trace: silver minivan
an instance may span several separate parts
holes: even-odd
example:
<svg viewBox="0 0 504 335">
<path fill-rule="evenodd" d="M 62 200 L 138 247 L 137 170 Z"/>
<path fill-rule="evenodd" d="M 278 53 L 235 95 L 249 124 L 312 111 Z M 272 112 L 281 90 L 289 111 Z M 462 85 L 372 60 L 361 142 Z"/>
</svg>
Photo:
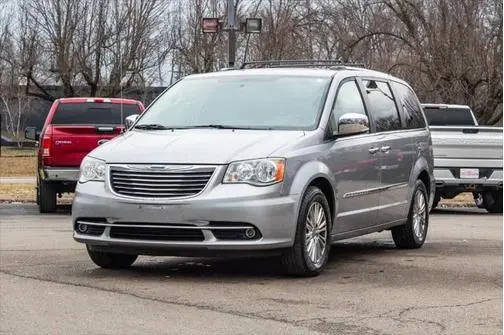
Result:
<svg viewBox="0 0 504 335">
<path fill-rule="evenodd" d="M 391 230 L 394 242 L 398 248 L 420 248 L 427 235 L 429 209 L 434 193 L 433 163 L 431 139 L 422 109 L 414 92 L 406 82 L 383 73 L 357 67 L 342 65 L 331 68 L 307 68 L 266 63 L 253 63 L 253 68 L 192 75 L 184 78 L 161 94 L 141 116 L 130 117 L 131 127 L 126 133 L 92 151 L 83 161 L 72 209 L 75 240 L 86 244 L 90 258 L 99 266 L 106 268 L 122 268 L 130 266 L 139 255 L 160 255 L 189 256 L 264 254 L 279 256 L 288 273 L 303 276 L 318 275 L 326 265 L 331 246 L 336 241 L 384 230 Z"/>
</svg>

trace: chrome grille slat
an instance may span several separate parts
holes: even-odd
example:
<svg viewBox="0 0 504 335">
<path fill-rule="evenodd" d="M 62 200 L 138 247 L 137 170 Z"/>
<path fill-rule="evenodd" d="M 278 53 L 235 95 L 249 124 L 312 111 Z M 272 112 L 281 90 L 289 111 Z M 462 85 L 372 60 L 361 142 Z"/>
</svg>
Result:
<svg viewBox="0 0 504 335">
<path fill-rule="evenodd" d="M 179 186 L 183 187 L 186 186 L 199 187 L 203 187 L 207 184 L 205 183 L 198 182 L 178 183 L 164 182 L 154 183 L 149 182 L 149 183 L 128 182 L 126 181 L 115 181 L 116 186 L 117 185 L 130 186 L 150 186 L 154 187 L 173 186 Z"/>
<path fill-rule="evenodd" d="M 211 173 L 206 173 L 204 174 L 200 173 L 196 174 L 194 173 L 182 174 L 166 173 L 160 174 L 144 173 L 146 174 L 135 172 L 137 173 L 120 173 L 113 171 L 113 175 L 117 176 L 132 177 L 153 178 L 168 178 L 172 177 L 177 178 L 182 178 L 199 177 L 203 178 L 211 176 Z"/>
<path fill-rule="evenodd" d="M 176 191 L 174 192 L 181 191 L 199 191 L 204 187 L 200 187 L 194 188 L 194 187 L 174 188 L 162 188 L 144 187 L 140 187 L 120 186 L 116 185 L 115 187 L 118 189 L 132 190 L 149 191 Z"/>
<path fill-rule="evenodd" d="M 166 171 L 148 171 L 149 166 L 128 167 L 120 166 L 110 166 L 110 184 L 114 192 L 118 194 L 132 197 L 153 198 L 172 198 L 192 196 L 201 192 L 207 185 L 215 169 L 214 167 L 197 167 L 177 170 L 177 166 L 166 166 L 170 169 Z"/>
<path fill-rule="evenodd" d="M 125 191 L 125 190 L 120 192 L 120 194 L 135 196 L 152 197 L 178 197 L 189 196 L 194 194 L 194 192 L 186 193 L 174 193 L 172 192 L 160 193 L 143 192 L 139 191 Z"/>
<path fill-rule="evenodd" d="M 206 182 L 208 178 L 207 177 L 203 177 L 196 179 L 193 178 L 189 179 L 182 179 L 160 178 L 138 178 L 120 177 L 116 177 L 114 174 L 114 180 L 120 181 L 131 182 L 139 182 L 160 183 L 182 182 L 187 183 L 193 183 L 197 182 L 202 183 L 206 183 Z"/>
</svg>

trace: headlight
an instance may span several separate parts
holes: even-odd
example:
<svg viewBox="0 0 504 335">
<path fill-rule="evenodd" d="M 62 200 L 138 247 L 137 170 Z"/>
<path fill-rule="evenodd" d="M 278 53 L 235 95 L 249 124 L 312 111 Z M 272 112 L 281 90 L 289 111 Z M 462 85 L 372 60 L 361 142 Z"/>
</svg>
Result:
<svg viewBox="0 0 504 335">
<path fill-rule="evenodd" d="M 234 162 L 230 164 L 223 179 L 223 183 L 246 183 L 259 186 L 271 185 L 272 184 L 283 181 L 285 170 L 285 159 L 277 158 L 273 158 L 269 159 L 262 159 Z"/>
<path fill-rule="evenodd" d="M 104 178 L 106 169 L 106 165 L 104 161 L 100 160 L 90 157 L 85 157 L 81 164 L 79 182 L 84 183 L 88 181 L 104 181 Z"/>
</svg>

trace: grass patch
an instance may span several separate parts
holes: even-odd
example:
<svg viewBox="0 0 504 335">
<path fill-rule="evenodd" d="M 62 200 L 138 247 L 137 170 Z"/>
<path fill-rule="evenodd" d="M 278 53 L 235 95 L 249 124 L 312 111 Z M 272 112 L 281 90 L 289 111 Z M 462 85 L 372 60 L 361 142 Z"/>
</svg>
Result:
<svg viewBox="0 0 504 335">
<path fill-rule="evenodd" d="M 37 148 L 25 148 L 1 147 L 0 166 L 0 177 L 29 176 L 36 176 L 37 156 Z"/>
<path fill-rule="evenodd" d="M 11 201 L 36 202 L 36 192 L 35 185 L 31 184 L 0 184 L 0 201 Z"/>
<path fill-rule="evenodd" d="M 467 193 L 462 193 L 456 196 L 455 198 L 451 199 L 441 199 L 440 204 L 440 205 L 453 206 L 462 206 L 466 207 L 475 206 L 475 203 L 474 198 L 472 193 L 466 192 Z"/>
<path fill-rule="evenodd" d="M 0 184 L 0 202 L 36 202 L 36 186 L 33 184 L 9 183 Z M 57 203 L 67 205 L 72 203 L 74 197 L 74 193 L 64 193 L 61 198 L 57 198 Z"/>
<path fill-rule="evenodd" d="M 1 157 L 29 157 L 36 156 L 37 154 L 37 148 L 24 148 L 10 147 L 6 147 L 2 146 L 1 151 Z"/>
<path fill-rule="evenodd" d="M 30 176 L 36 176 L 37 160 L 37 156 L 4 156 L 3 153 L 0 159 L 0 177 Z"/>
</svg>

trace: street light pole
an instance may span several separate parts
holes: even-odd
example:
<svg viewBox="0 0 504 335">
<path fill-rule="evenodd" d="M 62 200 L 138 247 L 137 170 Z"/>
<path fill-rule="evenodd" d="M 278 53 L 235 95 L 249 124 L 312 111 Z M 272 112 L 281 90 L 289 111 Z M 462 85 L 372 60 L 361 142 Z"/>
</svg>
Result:
<svg viewBox="0 0 504 335">
<path fill-rule="evenodd" d="M 228 33 L 228 68 L 235 68 L 236 54 L 236 32 L 243 32 L 249 34 L 257 34 L 261 32 L 262 26 L 262 19 L 254 17 L 252 18 L 248 18 L 244 21 L 237 21 L 236 13 L 235 0 L 227 0 L 227 16 L 226 20 L 221 20 L 217 17 L 202 17 L 202 29 L 203 33 L 208 33 L 217 34 L 222 31 Z"/>
<path fill-rule="evenodd" d="M 236 25 L 236 13 L 235 9 L 234 0 L 227 0 L 227 18 L 228 40 L 228 66 L 232 68 L 235 64 L 236 54 L 236 37 L 235 33 Z"/>
</svg>

